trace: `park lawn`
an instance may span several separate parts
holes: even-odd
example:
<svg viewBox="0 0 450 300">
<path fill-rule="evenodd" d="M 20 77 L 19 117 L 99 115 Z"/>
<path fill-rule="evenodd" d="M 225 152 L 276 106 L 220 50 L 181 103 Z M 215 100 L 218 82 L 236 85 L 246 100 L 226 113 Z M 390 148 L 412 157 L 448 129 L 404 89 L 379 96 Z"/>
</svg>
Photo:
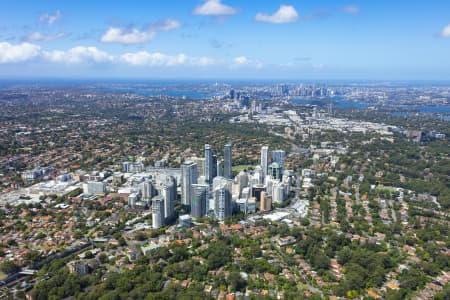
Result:
<svg viewBox="0 0 450 300">
<path fill-rule="evenodd" d="M 249 171 L 248 170 L 254 169 L 254 165 L 237 165 L 239 166 L 234 166 L 232 167 L 232 171 L 238 173 L 241 171 L 245 170 Z"/>
</svg>

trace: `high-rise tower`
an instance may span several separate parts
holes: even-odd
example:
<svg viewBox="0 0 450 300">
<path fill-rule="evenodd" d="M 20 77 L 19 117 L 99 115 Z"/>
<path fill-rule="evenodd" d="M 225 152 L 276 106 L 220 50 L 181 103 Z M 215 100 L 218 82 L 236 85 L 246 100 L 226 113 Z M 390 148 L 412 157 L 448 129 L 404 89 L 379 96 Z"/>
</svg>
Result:
<svg viewBox="0 0 450 300">
<path fill-rule="evenodd" d="M 221 221 L 222 221 L 230 217 L 231 217 L 232 212 L 231 199 L 231 195 L 230 191 L 226 185 L 223 184 L 219 186 L 214 190 L 214 202 L 215 206 L 214 208 L 214 212 L 217 218 Z"/>
<path fill-rule="evenodd" d="M 224 147 L 224 177 L 228 179 L 231 179 L 232 175 L 232 148 L 231 144 L 226 144 Z"/>
<path fill-rule="evenodd" d="M 197 170 L 197 164 L 191 161 L 187 161 L 182 164 L 181 169 L 181 199 L 182 205 L 186 206 L 190 206 L 191 204 L 191 188 L 192 184 L 196 184 L 197 182 L 198 175 Z"/>
<path fill-rule="evenodd" d="M 164 226 L 165 222 L 164 213 L 164 200 L 163 196 L 159 195 L 152 198 L 152 228 L 154 229 L 158 229 L 163 226 Z"/>
<path fill-rule="evenodd" d="M 208 184 L 212 183 L 212 180 L 214 176 L 213 174 L 215 166 L 213 164 L 213 155 L 212 150 L 209 144 L 205 144 L 204 148 L 205 164 L 204 173 L 205 179 Z"/>
<path fill-rule="evenodd" d="M 200 218 L 206 215 L 206 211 L 207 203 L 206 203 L 209 199 L 209 185 L 205 184 L 193 184 L 192 187 L 191 210 L 191 216 L 194 218 Z"/>
<path fill-rule="evenodd" d="M 262 168 L 263 174 L 263 180 L 267 174 L 268 168 L 268 150 L 269 150 L 268 146 L 263 146 L 261 149 L 261 160 L 260 164 Z"/>
<path fill-rule="evenodd" d="M 272 152 L 272 162 L 277 162 L 283 170 L 284 168 L 285 155 L 285 151 L 283 150 L 275 150 L 273 151 Z"/>
</svg>

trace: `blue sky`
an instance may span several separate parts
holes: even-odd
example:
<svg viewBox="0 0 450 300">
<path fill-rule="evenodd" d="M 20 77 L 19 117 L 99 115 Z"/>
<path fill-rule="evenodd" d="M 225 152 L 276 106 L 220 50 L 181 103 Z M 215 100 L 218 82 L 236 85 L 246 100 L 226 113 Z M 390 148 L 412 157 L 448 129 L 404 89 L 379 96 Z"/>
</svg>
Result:
<svg viewBox="0 0 450 300">
<path fill-rule="evenodd" d="M 401 0 L 397 1 L 373 0 L 361 1 L 279 0 L 221 0 L 83 1 L 13 1 L 1 0 L 0 5 L 0 78 L 56 77 L 67 78 L 224 78 L 313 79 L 450 80 L 450 1 L 437 1 Z"/>
</svg>

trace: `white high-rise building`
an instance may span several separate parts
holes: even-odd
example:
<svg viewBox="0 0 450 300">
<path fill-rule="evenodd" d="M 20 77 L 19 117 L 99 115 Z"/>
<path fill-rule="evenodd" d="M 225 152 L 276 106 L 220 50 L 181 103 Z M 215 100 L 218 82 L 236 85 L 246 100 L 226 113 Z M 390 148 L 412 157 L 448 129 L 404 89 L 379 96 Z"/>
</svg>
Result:
<svg viewBox="0 0 450 300">
<path fill-rule="evenodd" d="M 214 178 L 212 184 L 212 190 L 214 190 L 218 187 L 222 185 L 225 185 L 231 192 L 232 187 L 232 183 L 233 181 L 228 179 L 224 177 L 222 177 L 218 176 Z"/>
<path fill-rule="evenodd" d="M 285 188 L 284 184 L 280 183 L 277 183 L 273 186 L 272 191 L 272 199 L 273 203 L 281 203 L 284 201 L 285 197 Z"/>
<path fill-rule="evenodd" d="M 205 216 L 207 211 L 207 201 L 209 201 L 209 185 L 205 184 L 193 184 L 192 187 L 191 210 L 191 216 L 194 218 L 200 218 Z"/>
<path fill-rule="evenodd" d="M 261 166 L 256 166 L 252 176 L 252 184 L 254 185 L 259 184 L 263 184 L 264 182 L 264 172 Z"/>
<path fill-rule="evenodd" d="M 163 226 L 165 225 L 164 208 L 164 200 L 163 196 L 159 195 L 152 198 L 152 228 L 154 229 L 158 229 Z"/>
<path fill-rule="evenodd" d="M 215 202 L 214 212 L 217 218 L 221 221 L 222 221 L 230 217 L 231 217 L 232 212 L 231 199 L 231 193 L 227 186 L 225 185 L 221 185 L 214 189 L 214 204 Z"/>
<path fill-rule="evenodd" d="M 228 179 L 231 179 L 232 177 L 232 148 L 231 144 L 226 144 L 224 147 L 224 177 Z"/>
<path fill-rule="evenodd" d="M 146 202 L 150 202 L 150 201 L 153 196 L 153 185 L 151 181 L 150 180 L 146 180 L 140 184 L 140 189 L 142 197 L 142 200 Z"/>
<path fill-rule="evenodd" d="M 163 196 L 164 200 L 164 217 L 167 221 L 169 219 L 173 216 L 174 210 L 174 204 L 176 200 L 176 180 L 173 176 L 168 176 L 164 182 L 161 187 L 161 195 Z"/>
<path fill-rule="evenodd" d="M 268 146 L 263 146 L 261 149 L 261 163 L 260 163 L 263 173 L 263 181 L 267 173 L 268 169 L 268 150 L 269 150 Z"/>
<path fill-rule="evenodd" d="M 248 186 L 249 182 L 249 177 L 247 172 L 241 171 L 235 178 L 235 182 L 237 183 L 239 187 L 239 191 L 238 195 L 240 198 L 243 189 Z"/>
<path fill-rule="evenodd" d="M 250 187 L 246 187 L 244 188 L 243 189 L 241 194 L 241 198 L 246 199 L 250 198 L 251 196 L 251 189 Z"/>
<path fill-rule="evenodd" d="M 190 206 L 191 204 L 191 197 L 192 193 L 191 188 L 192 184 L 196 184 L 197 182 L 198 177 L 197 168 L 197 164 L 191 161 L 187 161 L 181 165 L 181 201 L 182 205 L 186 206 Z"/>
<path fill-rule="evenodd" d="M 210 184 L 212 183 L 212 180 L 214 176 L 213 174 L 216 166 L 213 165 L 213 152 L 209 144 L 205 144 L 204 149 L 205 164 L 204 173 L 205 178 L 207 183 Z"/>
</svg>

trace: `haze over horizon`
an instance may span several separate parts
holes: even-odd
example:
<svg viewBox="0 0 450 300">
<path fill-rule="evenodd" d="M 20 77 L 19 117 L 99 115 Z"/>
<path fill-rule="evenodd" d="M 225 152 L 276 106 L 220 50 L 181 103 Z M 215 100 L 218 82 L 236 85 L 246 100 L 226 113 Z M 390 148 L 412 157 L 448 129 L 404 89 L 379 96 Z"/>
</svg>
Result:
<svg viewBox="0 0 450 300">
<path fill-rule="evenodd" d="M 159 1 L 128 3 L 54 1 L 1 1 L 0 6 L 0 78 L 58 78 L 215 79 L 296 79 L 329 80 L 450 80 L 450 20 L 448 13 L 450 6 L 448 1 L 416 1 L 412 2 L 370 1 L 278 1 L 254 2 L 229 0 Z"/>
</svg>

